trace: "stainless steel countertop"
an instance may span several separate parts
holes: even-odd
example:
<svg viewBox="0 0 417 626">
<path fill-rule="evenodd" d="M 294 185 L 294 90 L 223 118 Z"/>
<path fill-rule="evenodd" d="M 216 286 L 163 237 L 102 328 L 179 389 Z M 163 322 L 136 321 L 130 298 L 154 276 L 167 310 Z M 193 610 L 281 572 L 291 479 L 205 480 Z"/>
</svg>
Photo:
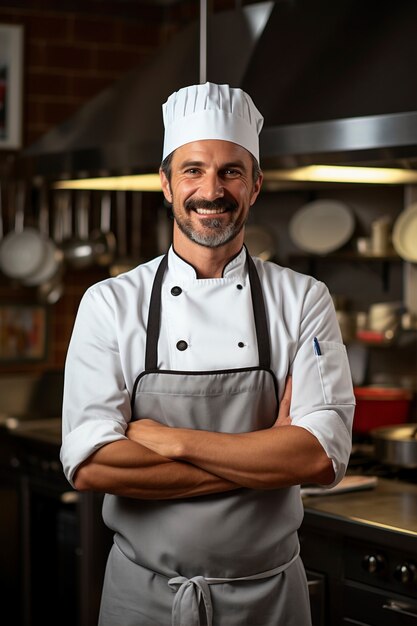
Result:
<svg viewBox="0 0 417 626">
<path fill-rule="evenodd" d="M 343 521 L 348 521 L 375 527 L 385 530 L 394 531 L 417 537 L 417 484 L 379 478 L 377 486 L 372 489 L 354 492 L 315 496 L 308 496 L 303 498 L 305 512 L 309 511 L 326 515 L 337 518 Z"/>
<path fill-rule="evenodd" d="M 21 421 L 17 418 L 9 417 L 4 424 L 11 435 L 35 441 L 54 445 L 58 448 L 61 444 L 62 421 L 61 418 L 53 418 L 34 420 L 25 420 Z"/>
</svg>

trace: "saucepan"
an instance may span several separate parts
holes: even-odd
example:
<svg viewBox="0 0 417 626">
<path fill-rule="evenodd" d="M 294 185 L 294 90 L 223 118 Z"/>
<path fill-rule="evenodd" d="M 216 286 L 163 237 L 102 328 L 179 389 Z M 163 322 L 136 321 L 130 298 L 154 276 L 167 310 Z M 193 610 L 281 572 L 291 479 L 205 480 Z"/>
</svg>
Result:
<svg viewBox="0 0 417 626">
<path fill-rule="evenodd" d="M 14 217 L 15 221 L 14 230 L 8 233 L 1 242 L 0 253 L 0 267 L 4 274 L 11 278 L 20 280 L 25 279 L 37 272 L 43 263 L 46 252 L 46 243 L 44 238 L 38 230 L 32 227 L 25 227 L 24 223 L 25 203 L 25 184 L 21 183 L 18 187 L 17 197 Z"/>
<path fill-rule="evenodd" d="M 372 430 L 371 435 L 375 444 L 375 455 L 378 460 L 389 465 L 404 468 L 417 468 L 417 423 L 410 424 L 395 426 L 389 426 Z"/>
<path fill-rule="evenodd" d="M 23 284 L 29 286 L 39 286 L 49 282 L 60 273 L 63 262 L 63 253 L 56 245 L 53 239 L 49 235 L 49 211 L 47 190 L 43 188 L 40 193 L 39 226 L 39 231 L 44 239 L 44 247 L 45 249 L 42 262 L 38 267 L 36 271 L 26 278 L 22 280 Z"/>
</svg>

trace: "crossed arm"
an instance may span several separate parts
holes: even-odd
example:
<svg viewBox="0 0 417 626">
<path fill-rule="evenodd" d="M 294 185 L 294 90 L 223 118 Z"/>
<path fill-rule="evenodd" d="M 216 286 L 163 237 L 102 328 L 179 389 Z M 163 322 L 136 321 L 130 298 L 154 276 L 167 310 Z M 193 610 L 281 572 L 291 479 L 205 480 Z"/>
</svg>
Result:
<svg viewBox="0 0 417 626">
<path fill-rule="evenodd" d="M 167 427 L 152 420 L 139 420 L 131 423 L 126 432 L 128 439 L 107 444 L 92 455 L 78 468 L 74 481 L 77 489 L 101 491 L 129 497 L 148 499 L 174 499 L 227 491 L 243 487 L 259 489 L 270 489 L 308 482 L 329 484 L 335 479 L 331 462 L 315 437 L 305 429 L 291 425 L 289 410 L 291 399 L 291 378 L 289 378 L 284 392 L 276 422 L 272 428 L 248 433 L 230 434 Z"/>
</svg>

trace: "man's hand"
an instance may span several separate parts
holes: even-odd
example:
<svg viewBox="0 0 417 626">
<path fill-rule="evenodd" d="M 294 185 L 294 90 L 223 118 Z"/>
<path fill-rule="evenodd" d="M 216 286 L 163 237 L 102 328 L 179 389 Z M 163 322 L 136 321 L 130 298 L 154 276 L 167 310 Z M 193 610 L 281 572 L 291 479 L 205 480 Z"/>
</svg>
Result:
<svg viewBox="0 0 417 626">
<path fill-rule="evenodd" d="M 180 451 L 176 449 L 177 445 L 175 435 L 176 429 L 162 424 L 156 421 L 149 419 L 140 419 L 130 423 L 125 433 L 128 438 L 162 456 L 168 458 L 174 458 L 178 457 Z"/>
<path fill-rule="evenodd" d="M 282 398 L 280 402 L 279 411 L 276 422 L 273 427 L 278 427 L 291 425 L 292 420 L 289 414 L 290 410 L 292 393 L 292 376 L 288 374 L 284 391 Z"/>
</svg>

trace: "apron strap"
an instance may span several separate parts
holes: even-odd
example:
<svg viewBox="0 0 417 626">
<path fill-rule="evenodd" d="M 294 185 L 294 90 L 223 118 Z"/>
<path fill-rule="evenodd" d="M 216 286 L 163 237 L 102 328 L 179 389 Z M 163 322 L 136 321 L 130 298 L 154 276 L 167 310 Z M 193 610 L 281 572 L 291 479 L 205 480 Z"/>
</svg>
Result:
<svg viewBox="0 0 417 626">
<path fill-rule="evenodd" d="M 269 332 L 267 322 L 265 303 L 261 284 L 258 273 L 256 269 L 255 264 L 248 251 L 246 249 L 246 255 L 251 291 L 254 316 L 258 346 L 259 362 L 259 366 L 270 370 L 271 358 Z"/>
<path fill-rule="evenodd" d="M 261 283 L 254 262 L 246 249 L 246 259 L 251 290 L 254 318 L 257 338 L 259 359 L 259 366 L 265 369 L 270 369 L 271 356 L 269 335 L 264 298 Z M 161 308 L 161 297 L 162 283 L 168 262 L 168 256 L 166 253 L 162 259 L 155 275 L 151 296 L 148 316 L 145 361 L 145 371 L 156 371 L 158 360 L 158 341 L 160 328 Z"/>
<path fill-rule="evenodd" d="M 158 356 L 157 351 L 160 326 L 161 308 L 161 296 L 162 282 L 168 262 L 168 256 L 166 253 L 161 261 L 156 273 L 153 284 L 150 302 L 148 318 L 146 343 L 145 362 L 145 371 L 153 370 L 157 369 Z"/>
</svg>

